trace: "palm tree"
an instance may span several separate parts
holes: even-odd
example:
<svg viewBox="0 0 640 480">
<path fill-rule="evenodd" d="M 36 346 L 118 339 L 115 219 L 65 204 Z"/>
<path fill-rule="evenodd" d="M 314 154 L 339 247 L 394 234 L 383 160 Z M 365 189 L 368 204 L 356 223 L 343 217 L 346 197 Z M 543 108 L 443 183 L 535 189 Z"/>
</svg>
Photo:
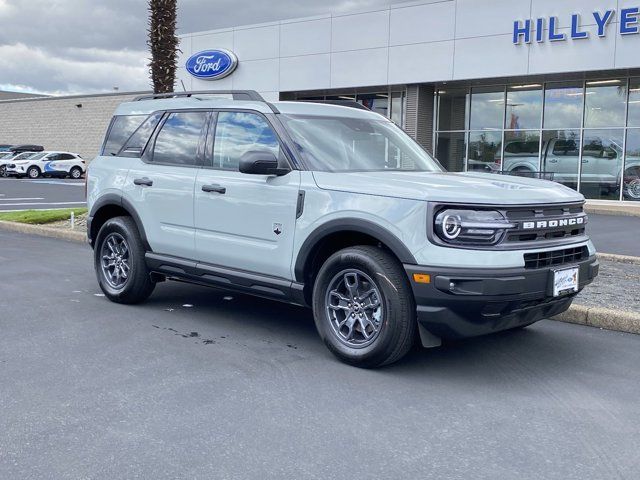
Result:
<svg viewBox="0 0 640 480">
<path fill-rule="evenodd" d="M 147 43 L 151 52 L 151 57 L 149 65 L 151 77 L 155 93 L 168 93 L 173 92 L 177 67 L 178 41 L 176 34 L 177 12 L 177 0 L 148 0 L 149 20 L 148 39 Z"/>
</svg>

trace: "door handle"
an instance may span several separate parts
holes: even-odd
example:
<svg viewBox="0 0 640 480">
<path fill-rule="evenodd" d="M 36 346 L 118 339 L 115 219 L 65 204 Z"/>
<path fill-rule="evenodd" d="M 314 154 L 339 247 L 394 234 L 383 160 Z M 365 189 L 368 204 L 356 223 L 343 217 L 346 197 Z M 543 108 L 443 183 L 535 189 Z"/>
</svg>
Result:
<svg viewBox="0 0 640 480">
<path fill-rule="evenodd" d="M 151 187 L 153 185 L 153 181 L 150 179 L 145 177 L 143 178 L 138 178 L 133 180 L 134 185 Z"/>
<path fill-rule="evenodd" d="M 589 163 L 589 160 L 585 159 L 583 159 L 582 162 L 584 164 Z"/>
<path fill-rule="evenodd" d="M 556 159 L 549 159 L 548 162 L 551 163 L 558 163 L 558 160 Z"/>
<path fill-rule="evenodd" d="M 203 192 L 225 194 L 226 192 L 226 188 L 221 186 L 217 184 L 212 184 L 208 185 L 204 185 L 202 186 L 202 190 Z"/>
</svg>

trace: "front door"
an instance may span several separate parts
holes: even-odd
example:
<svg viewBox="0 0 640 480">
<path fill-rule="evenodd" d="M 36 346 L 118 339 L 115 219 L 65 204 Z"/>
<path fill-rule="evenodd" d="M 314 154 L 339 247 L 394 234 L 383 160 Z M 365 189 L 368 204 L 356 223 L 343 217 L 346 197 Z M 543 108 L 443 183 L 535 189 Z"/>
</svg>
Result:
<svg viewBox="0 0 640 480">
<path fill-rule="evenodd" d="M 264 116 L 251 112 L 219 112 L 215 131 L 207 141 L 213 140 L 213 151 L 209 165 L 198 172 L 195 188 L 195 217 L 196 235 L 195 239 L 197 260 L 204 263 L 287 279 L 291 279 L 291 260 L 295 228 L 297 202 L 300 183 L 300 172 L 295 170 L 283 176 L 252 175 L 240 173 L 238 169 L 240 159 L 244 153 L 251 151 L 269 150 L 286 164 L 277 135 Z"/>
</svg>

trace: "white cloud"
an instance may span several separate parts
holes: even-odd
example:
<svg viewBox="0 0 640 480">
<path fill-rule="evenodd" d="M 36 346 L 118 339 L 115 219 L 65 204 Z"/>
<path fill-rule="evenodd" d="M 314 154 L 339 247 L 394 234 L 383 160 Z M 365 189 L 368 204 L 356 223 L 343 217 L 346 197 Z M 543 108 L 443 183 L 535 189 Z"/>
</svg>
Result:
<svg viewBox="0 0 640 480">
<path fill-rule="evenodd" d="M 146 0 L 110 0 L 100 2 L 96 0 L 0 0 L 0 84 L 24 91 L 55 93 L 82 93 L 111 91 L 114 85 L 120 87 L 119 91 L 149 89 L 146 38 L 147 19 Z M 328 13 L 381 7 L 407 0 L 277 0 L 271 1 L 237 0 L 178 0 L 178 31 L 183 33 Z"/>
</svg>

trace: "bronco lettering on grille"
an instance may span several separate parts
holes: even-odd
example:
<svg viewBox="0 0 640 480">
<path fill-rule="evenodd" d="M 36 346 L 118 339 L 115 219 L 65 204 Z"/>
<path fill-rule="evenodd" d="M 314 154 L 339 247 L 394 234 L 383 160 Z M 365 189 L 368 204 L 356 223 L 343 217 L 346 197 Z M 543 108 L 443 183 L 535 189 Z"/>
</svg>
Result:
<svg viewBox="0 0 640 480">
<path fill-rule="evenodd" d="M 541 229 L 545 229 L 562 227 L 578 225 L 582 225 L 586 222 L 584 217 L 576 217 L 572 218 L 552 220 L 528 221 L 522 223 L 522 230 Z"/>
</svg>

